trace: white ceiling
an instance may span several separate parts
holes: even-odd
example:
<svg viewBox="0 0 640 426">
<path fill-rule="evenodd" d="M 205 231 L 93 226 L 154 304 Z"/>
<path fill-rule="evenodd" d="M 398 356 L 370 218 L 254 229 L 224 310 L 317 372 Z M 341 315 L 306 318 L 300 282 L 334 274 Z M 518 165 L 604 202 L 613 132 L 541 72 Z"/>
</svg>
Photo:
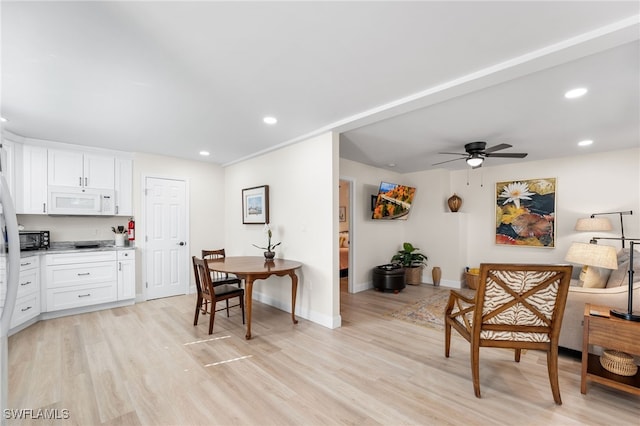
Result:
<svg viewBox="0 0 640 426">
<path fill-rule="evenodd" d="M 148 152 L 200 160 L 199 150 L 211 151 L 208 161 L 224 165 L 329 130 L 341 131 L 340 156 L 382 168 L 395 162 L 395 171 L 406 172 L 429 169 L 432 163 L 454 158 L 438 151 L 462 151 L 465 142 L 512 143 L 514 152 L 529 152 L 529 160 L 640 146 L 640 17 L 639 1 L 504 2 L 78 2 L 1 2 L 2 60 L 1 115 L 9 120 L 3 127 L 22 136 L 129 151 Z M 566 101 L 562 93 L 575 86 L 589 87 L 589 92 L 583 99 Z M 279 123 L 273 127 L 261 123 L 265 115 L 277 116 Z M 592 147 L 578 149 L 576 142 L 587 137 L 594 140 Z M 455 161 L 437 167 L 465 168 L 465 161 Z M 487 159 L 492 164 L 505 164 L 509 159 Z"/>
</svg>

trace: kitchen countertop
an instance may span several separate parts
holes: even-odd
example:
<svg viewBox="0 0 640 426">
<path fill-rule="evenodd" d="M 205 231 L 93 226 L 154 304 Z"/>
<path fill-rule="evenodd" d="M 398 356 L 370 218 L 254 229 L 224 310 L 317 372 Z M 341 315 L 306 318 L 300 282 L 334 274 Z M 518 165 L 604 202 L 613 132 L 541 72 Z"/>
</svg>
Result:
<svg viewBox="0 0 640 426">
<path fill-rule="evenodd" d="M 31 250 L 21 251 L 21 258 L 50 253 L 74 253 L 85 252 L 106 251 L 129 250 L 135 249 L 135 246 L 128 246 L 116 247 L 113 240 L 107 240 L 105 241 L 76 241 L 56 242 L 52 242 L 50 248 L 48 249 Z M 90 243 L 97 244 L 97 247 L 85 247 L 79 248 L 75 246 L 78 244 L 88 244 Z"/>
</svg>

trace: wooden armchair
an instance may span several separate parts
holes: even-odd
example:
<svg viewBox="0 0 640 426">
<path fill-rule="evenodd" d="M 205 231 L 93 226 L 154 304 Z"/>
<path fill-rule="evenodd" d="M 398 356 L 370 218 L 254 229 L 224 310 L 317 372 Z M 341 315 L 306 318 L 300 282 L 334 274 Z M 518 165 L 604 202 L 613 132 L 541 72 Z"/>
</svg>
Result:
<svg viewBox="0 0 640 426">
<path fill-rule="evenodd" d="M 222 284 L 214 287 L 211 278 L 211 272 L 208 266 L 207 260 L 199 259 L 193 255 L 192 260 L 194 269 L 197 292 L 197 296 L 194 321 L 194 326 L 197 325 L 200 312 L 203 308 L 203 303 L 207 301 L 211 303 L 211 312 L 209 324 L 209 334 L 212 334 L 215 316 L 215 312 L 225 309 L 229 317 L 229 307 L 241 307 L 243 324 L 245 324 L 244 289 L 228 284 Z M 216 309 L 216 302 L 225 300 L 226 308 Z M 228 300 L 236 297 L 239 299 L 238 304 L 229 306 Z"/>
<path fill-rule="evenodd" d="M 547 367 L 554 400 L 558 405 L 562 404 L 558 381 L 558 341 L 572 270 L 571 265 L 529 265 L 507 264 L 482 264 L 480 268 L 480 279 L 474 300 L 452 290 L 445 312 L 445 356 L 449 358 L 450 352 L 451 328 L 455 328 L 471 345 L 471 366 L 475 396 L 480 398 L 479 370 L 479 347 L 511 348 L 515 349 L 515 361 L 519 362 L 522 349 L 542 350 L 547 352 Z"/>
</svg>

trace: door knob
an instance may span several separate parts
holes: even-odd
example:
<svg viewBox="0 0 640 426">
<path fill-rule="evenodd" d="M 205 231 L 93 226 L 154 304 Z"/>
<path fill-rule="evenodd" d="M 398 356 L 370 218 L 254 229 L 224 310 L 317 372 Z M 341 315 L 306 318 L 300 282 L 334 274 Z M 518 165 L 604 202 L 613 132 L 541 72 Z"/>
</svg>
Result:
<svg viewBox="0 0 640 426">
<path fill-rule="evenodd" d="M 181 242 L 178 243 L 178 245 L 182 246 L 186 245 L 186 243 L 181 241 Z"/>
</svg>

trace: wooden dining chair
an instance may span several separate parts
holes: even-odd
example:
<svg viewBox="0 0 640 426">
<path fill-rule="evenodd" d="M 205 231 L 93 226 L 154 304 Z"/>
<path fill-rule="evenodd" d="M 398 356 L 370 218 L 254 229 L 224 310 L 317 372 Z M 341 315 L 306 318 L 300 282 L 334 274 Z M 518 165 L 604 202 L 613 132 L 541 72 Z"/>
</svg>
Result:
<svg viewBox="0 0 640 426">
<path fill-rule="evenodd" d="M 456 329 L 471 345 L 470 353 L 472 374 L 475 396 L 480 398 L 479 368 L 479 347 L 515 348 L 515 361 L 519 363 L 522 349 L 541 350 L 547 352 L 547 366 L 550 383 L 554 400 L 558 405 L 562 404 L 558 381 L 558 341 L 572 270 L 571 265 L 482 264 L 480 268 L 480 278 L 474 298 L 468 298 L 452 289 L 445 311 L 445 357 L 450 357 L 451 328 Z"/>
<path fill-rule="evenodd" d="M 214 287 L 211 278 L 211 272 L 208 266 L 207 260 L 199 259 L 193 255 L 192 259 L 197 290 L 197 296 L 194 321 L 194 326 L 197 325 L 200 312 L 203 308 L 203 303 L 206 301 L 211 303 L 209 326 L 209 334 L 212 334 L 215 316 L 215 312 L 226 309 L 227 313 L 227 317 L 229 317 L 229 308 L 235 307 L 239 306 L 241 308 L 243 324 L 245 324 L 244 289 L 228 284 L 221 284 Z M 224 300 L 226 303 L 226 308 L 216 309 L 216 303 Z M 237 297 L 239 300 L 238 304 L 229 306 L 228 300 Z"/>
<path fill-rule="evenodd" d="M 238 278 L 234 276 L 229 274 L 216 271 L 211 271 L 211 277 L 212 283 L 214 287 L 225 284 L 234 285 L 242 288 L 242 281 Z M 226 255 L 224 247 L 223 249 L 209 250 L 201 250 L 201 257 L 203 260 L 220 259 L 224 259 Z M 203 315 L 207 313 L 208 303 L 205 299 L 204 306 L 202 311 Z M 227 305 L 228 305 L 228 300 L 226 301 Z"/>
</svg>

